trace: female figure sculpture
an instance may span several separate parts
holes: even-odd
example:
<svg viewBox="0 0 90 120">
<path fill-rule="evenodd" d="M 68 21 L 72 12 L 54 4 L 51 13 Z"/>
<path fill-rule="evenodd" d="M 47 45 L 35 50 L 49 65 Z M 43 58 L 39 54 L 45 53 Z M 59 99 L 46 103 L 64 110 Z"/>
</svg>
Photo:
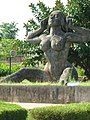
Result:
<svg viewBox="0 0 90 120">
<path fill-rule="evenodd" d="M 44 35 L 38 36 L 40 37 L 33 38 L 32 34 L 31 34 L 27 37 L 27 41 L 31 41 L 30 42 L 35 44 L 40 43 L 41 48 L 45 54 L 45 55 L 47 59 L 47 63 L 45 68 L 47 72 L 50 76 L 53 82 L 54 81 L 58 81 L 58 80 L 62 81 L 64 79 L 68 79 L 69 74 L 71 69 L 71 65 L 67 63 L 69 62 L 67 60 L 68 52 L 70 47 L 73 42 L 77 42 L 78 43 L 90 40 L 90 38 L 87 36 L 81 36 L 82 32 L 86 32 L 87 34 L 87 31 L 90 32 L 89 30 L 87 30 L 80 28 L 72 28 L 71 25 L 70 21 L 64 16 L 64 14 L 59 11 L 53 11 L 49 17 L 48 21 L 48 25 L 50 28 L 50 34 L 48 35 L 42 34 Z M 44 26 L 46 27 L 46 23 Z"/>
<path fill-rule="evenodd" d="M 40 75 L 45 75 L 48 80 L 56 82 L 60 80 L 60 81 L 67 80 L 71 69 L 71 65 L 68 63 L 67 58 L 69 49 L 72 43 L 89 42 L 90 40 L 90 31 L 89 29 L 81 28 L 78 27 L 78 28 L 73 27 L 70 20 L 66 18 L 66 16 L 62 13 L 59 11 L 55 11 L 50 14 L 49 19 L 48 18 L 41 21 L 41 28 L 32 33 L 27 36 L 26 40 L 33 44 L 40 44 L 40 46 L 44 53 L 47 59 L 47 62 L 44 70 L 46 71 L 39 72 L 35 71 L 34 73 L 38 73 L 38 77 Z M 47 25 L 50 29 L 50 34 L 48 35 L 42 34 L 43 32 L 47 27 Z M 25 69 L 22 69 L 22 70 L 17 73 L 19 73 L 24 71 L 25 74 Z M 32 77 L 33 75 L 33 72 L 31 72 L 32 74 L 29 75 L 28 80 L 30 76 L 31 75 Z M 14 78 L 15 74 L 14 76 L 12 75 L 13 77 L 11 78 Z M 23 77 L 24 79 L 26 78 L 24 77 Z M 30 69 L 28 70 L 31 71 Z M 77 77 L 76 78 L 77 80 Z"/>
</svg>

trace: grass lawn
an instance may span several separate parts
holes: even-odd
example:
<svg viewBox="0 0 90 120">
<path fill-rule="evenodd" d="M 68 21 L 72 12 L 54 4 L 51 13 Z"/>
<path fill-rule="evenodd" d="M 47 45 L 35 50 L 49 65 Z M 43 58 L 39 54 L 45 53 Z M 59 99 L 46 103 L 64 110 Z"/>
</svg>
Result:
<svg viewBox="0 0 90 120">
<path fill-rule="evenodd" d="M 6 83 L 1 83 L 0 85 L 28 85 L 35 86 L 33 85 L 38 86 L 61 86 L 61 83 L 57 83 L 45 82 L 29 82 L 28 80 L 24 80 L 20 83 L 10 83 L 12 82 Z M 79 82 L 78 86 L 90 86 L 90 81 L 85 81 L 87 82 Z M 69 82 L 72 83 L 77 83 L 75 82 Z"/>
</svg>

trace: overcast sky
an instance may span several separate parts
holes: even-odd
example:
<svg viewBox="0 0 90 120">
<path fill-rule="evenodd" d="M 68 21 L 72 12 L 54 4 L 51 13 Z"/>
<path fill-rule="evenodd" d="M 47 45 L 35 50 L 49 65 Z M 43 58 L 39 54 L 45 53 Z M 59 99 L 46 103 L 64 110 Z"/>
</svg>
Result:
<svg viewBox="0 0 90 120">
<path fill-rule="evenodd" d="M 18 38 L 23 39 L 25 35 L 25 29 L 23 29 L 23 23 L 27 22 L 31 17 L 32 19 L 32 15 L 29 7 L 28 6 L 31 2 L 35 3 L 39 1 L 39 0 L 0 0 L 0 24 L 3 22 L 11 22 L 16 21 L 14 22 L 18 23 L 18 26 L 17 26 L 20 30 L 18 34 L 19 34 L 18 37 Z M 47 6 L 52 7 L 54 6 L 55 0 L 40 0 L 43 1 Z M 65 5 L 66 3 L 66 1 L 68 0 L 60 0 L 64 2 Z"/>
</svg>

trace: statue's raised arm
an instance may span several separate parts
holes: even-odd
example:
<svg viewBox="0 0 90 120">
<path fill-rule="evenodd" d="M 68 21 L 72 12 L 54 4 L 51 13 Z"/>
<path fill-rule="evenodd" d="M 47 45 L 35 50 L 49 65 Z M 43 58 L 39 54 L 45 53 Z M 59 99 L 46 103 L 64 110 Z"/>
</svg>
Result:
<svg viewBox="0 0 90 120">
<path fill-rule="evenodd" d="M 28 41 L 33 44 L 38 44 L 42 41 L 41 40 L 40 38 L 42 37 L 39 37 L 47 27 L 48 18 L 46 18 L 42 20 L 40 24 L 40 28 L 31 33 L 26 37 L 26 41 Z"/>
<path fill-rule="evenodd" d="M 66 33 L 67 42 L 68 41 L 70 41 L 76 43 L 89 42 L 90 42 L 90 29 L 88 29 L 81 27 L 72 27 L 73 32 L 70 32 Z"/>
<path fill-rule="evenodd" d="M 28 39 L 28 38 L 27 36 L 26 41 L 28 41 L 33 44 L 38 44 L 42 41 L 41 40 L 39 37 L 31 38 L 33 39 Z"/>
</svg>

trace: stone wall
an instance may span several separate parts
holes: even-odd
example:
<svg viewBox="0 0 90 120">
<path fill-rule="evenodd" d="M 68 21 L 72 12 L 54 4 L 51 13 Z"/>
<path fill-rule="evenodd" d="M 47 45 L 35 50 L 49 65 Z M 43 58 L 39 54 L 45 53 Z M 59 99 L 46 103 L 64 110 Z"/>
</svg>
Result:
<svg viewBox="0 0 90 120">
<path fill-rule="evenodd" d="M 32 86 L 26 85 L 28 86 L 21 85 L 23 86 L 19 85 L 0 85 L 0 100 L 4 100 L 10 102 L 30 102 L 35 103 L 33 102 L 40 103 L 64 103 L 81 102 L 90 102 L 90 87 L 88 86 L 73 86 L 75 87 L 71 86 L 73 87 L 67 86 Z"/>
</svg>

